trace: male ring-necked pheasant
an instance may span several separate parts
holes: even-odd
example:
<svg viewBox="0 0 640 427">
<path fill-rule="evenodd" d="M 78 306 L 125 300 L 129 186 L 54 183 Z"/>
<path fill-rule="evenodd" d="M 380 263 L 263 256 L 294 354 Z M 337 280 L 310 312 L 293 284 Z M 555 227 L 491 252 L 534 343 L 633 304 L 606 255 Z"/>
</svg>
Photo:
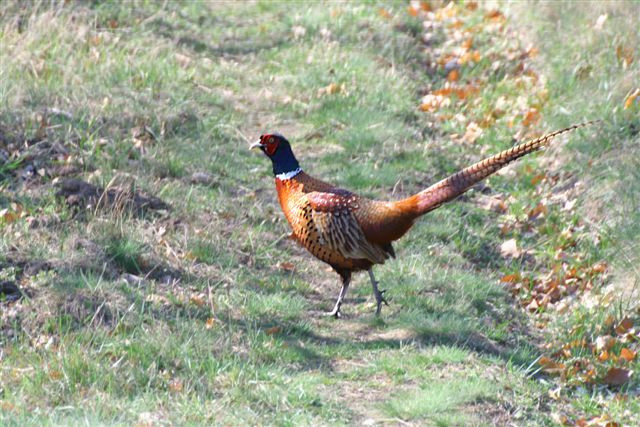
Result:
<svg viewBox="0 0 640 427">
<path fill-rule="evenodd" d="M 250 147 L 260 149 L 271 159 L 279 201 L 285 215 L 293 230 L 292 236 L 313 255 L 331 266 L 342 278 L 342 287 L 333 310 L 326 314 L 339 317 L 341 305 L 350 283 L 352 273 L 359 271 L 368 271 L 377 305 L 376 314 L 380 313 L 382 304 L 387 302 L 373 274 L 372 267 L 396 255 L 391 243 L 403 236 L 411 227 L 417 218 L 464 193 L 473 185 L 515 160 L 537 150 L 546 145 L 558 135 L 595 122 L 588 122 L 568 127 L 518 145 L 461 170 L 411 197 L 394 202 L 371 200 L 311 177 L 301 170 L 288 141 L 281 134 L 265 134 Z"/>
</svg>

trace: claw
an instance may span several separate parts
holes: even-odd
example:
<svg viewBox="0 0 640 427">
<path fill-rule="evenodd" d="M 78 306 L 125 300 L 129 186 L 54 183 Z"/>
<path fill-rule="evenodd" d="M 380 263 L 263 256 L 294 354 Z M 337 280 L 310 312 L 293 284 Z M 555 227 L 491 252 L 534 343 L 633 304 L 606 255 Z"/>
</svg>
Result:
<svg viewBox="0 0 640 427">
<path fill-rule="evenodd" d="M 389 306 L 389 304 L 385 297 L 383 296 L 384 294 L 387 290 L 385 289 L 379 291 L 380 297 L 380 301 L 384 303 L 385 305 Z"/>
<path fill-rule="evenodd" d="M 324 312 L 323 315 L 328 317 L 331 316 L 335 318 L 335 319 L 339 319 L 341 316 L 340 309 L 338 308 L 333 308 L 335 309 L 329 312 Z"/>
</svg>

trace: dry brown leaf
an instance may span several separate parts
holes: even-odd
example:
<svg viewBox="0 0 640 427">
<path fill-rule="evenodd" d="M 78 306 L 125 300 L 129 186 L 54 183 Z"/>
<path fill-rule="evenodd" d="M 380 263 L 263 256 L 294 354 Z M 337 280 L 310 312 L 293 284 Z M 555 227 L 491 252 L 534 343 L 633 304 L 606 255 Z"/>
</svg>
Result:
<svg viewBox="0 0 640 427">
<path fill-rule="evenodd" d="M 346 94 L 346 87 L 344 83 L 342 84 L 332 83 L 327 86 L 319 89 L 318 88 L 317 95 L 320 96 L 327 95 L 342 94 Z"/>
<path fill-rule="evenodd" d="M 640 98 L 640 88 L 637 88 L 631 92 L 627 97 L 624 103 L 624 108 L 625 110 L 631 107 L 636 99 Z"/>
<path fill-rule="evenodd" d="M 184 387 L 182 381 L 178 379 L 173 379 L 175 380 L 170 381 L 168 386 L 170 391 L 176 393 L 182 392 Z"/>
<path fill-rule="evenodd" d="M 466 142 L 472 144 L 481 136 L 483 132 L 482 128 L 478 126 L 476 122 L 470 122 L 467 126 L 466 131 L 462 139 Z"/>
<path fill-rule="evenodd" d="M 536 185 L 543 180 L 546 176 L 546 174 L 542 173 L 535 176 L 531 179 L 531 185 Z"/>
<path fill-rule="evenodd" d="M 632 371 L 622 368 L 618 368 L 612 367 L 614 368 L 610 368 L 606 375 L 603 379 L 602 382 L 609 385 L 617 386 L 622 385 L 629 381 L 632 374 Z"/>
<path fill-rule="evenodd" d="M 61 372 L 57 370 L 51 370 L 49 373 L 49 377 L 53 380 L 55 381 L 60 380 L 63 376 Z"/>
<path fill-rule="evenodd" d="M 503 276 L 500 280 L 504 283 L 515 283 L 519 281 L 520 279 L 520 275 L 517 273 L 513 273 L 515 274 L 511 274 Z"/>
<path fill-rule="evenodd" d="M 486 13 L 485 18 L 486 20 L 490 20 L 495 22 L 499 22 L 505 20 L 505 18 L 502 12 L 496 9 L 495 9 Z"/>
<path fill-rule="evenodd" d="M 13 222 L 19 218 L 19 215 L 16 213 L 8 210 L 8 208 L 7 208 L 0 210 L 0 219 L 4 222 L 8 224 Z"/>
<path fill-rule="evenodd" d="M 293 263 L 289 262 L 282 262 L 278 265 L 280 269 L 291 272 L 295 270 L 295 266 Z"/>
<path fill-rule="evenodd" d="M 205 302 L 204 297 L 201 295 L 192 295 L 190 298 L 190 302 L 199 307 L 200 307 L 204 306 Z"/>
<path fill-rule="evenodd" d="M 556 362 L 548 357 L 544 356 L 538 360 L 538 364 L 541 366 L 543 371 L 550 374 L 559 374 L 565 369 L 565 365 L 562 363 Z"/>
<path fill-rule="evenodd" d="M 548 211 L 546 205 L 544 205 L 541 201 L 536 207 L 531 210 L 528 214 L 529 219 L 533 219 L 536 218 L 541 215 L 543 216 L 547 214 Z"/>
<path fill-rule="evenodd" d="M 275 326 L 265 330 L 265 333 L 268 335 L 273 335 L 281 333 L 283 329 L 281 326 Z"/>
<path fill-rule="evenodd" d="M 419 1 L 412 0 L 407 8 L 408 14 L 414 17 L 418 16 L 418 15 L 421 10 L 421 6 Z"/>
<path fill-rule="evenodd" d="M 630 349 L 625 347 L 624 349 L 623 347 L 620 353 L 620 358 L 625 360 L 629 362 L 633 361 L 635 358 L 637 353 L 634 351 Z"/>
<path fill-rule="evenodd" d="M 214 327 L 215 323 L 215 318 L 211 317 L 207 319 L 205 323 L 205 328 L 207 329 L 211 329 Z"/>
<path fill-rule="evenodd" d="M 633 324 L 632 320 L 627 317 L 626 317 L 621 320 L 621 321 L 615 328 L 616 333 L 617 333 L 621 335 L 626 333 L 627 331 L 633 327 Z"/>
<path fill-rule="evenodd" d="M 622 65 L 625 70 L 634 60 L 633 52 L 633 48 L 625 46 L 619 44 L 616 48 L 616 55 L 619 61 Z"/>
<path fill-rule="evenodd" d="M 522 125 L 526 127 L 536 123 L 540 120 L 540 114 L 538 110 L 534 108 L 531 109 L 525 113 L 522 123 Z"/>
<path fill-rule="evenodd" d="M 383 8 L 379 8 L 378 13 L 380 16 L 386 19 L 390 19 L 392 18 L 392 14 L 390 12 Z"/>
<path fill-rule="evenodd" d="M 600 262 L 591 267 L 591 274 L 597 274 L 605 272 L 607 268 L 607 266 L 606 262 Z"/>
</svg>

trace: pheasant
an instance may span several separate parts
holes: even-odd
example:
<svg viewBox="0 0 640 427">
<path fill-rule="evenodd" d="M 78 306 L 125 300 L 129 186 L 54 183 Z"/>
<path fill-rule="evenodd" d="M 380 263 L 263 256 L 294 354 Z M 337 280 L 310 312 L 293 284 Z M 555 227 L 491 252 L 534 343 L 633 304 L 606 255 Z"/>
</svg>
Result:
<svg viewBox="0 0 640 427">
<path fill-rule="evenodd" d="M 354 272 L 368 271 L 376 303 L 376 315 L 380 315 L 382 303 L 389 305 L 384 296 L 385 290 L 380 290 L 372 270 L 373 266 L 395 256 L 392 242 L 403 236 L 419 217 L 464 193 L 472 186 L 517 159 L 546 146 L 556 136 L 596 122 L 586 122 L 568 127 L 520 144 L 470 166 L 405 199 L 393 202 L 368 199 L 314 178 L 303 171 L 292 151 L 289 141 L 283 136 L 276 133 L 262 135 L 250 148 L 259 148 L 271 161 L 279 202 L 292 230 L 292 237 L 313 255 L 331 266 L 341 278 L 342 286 L 333 310 L 325 314 L 338 318 L 341 314 L 340 310 Z"/>
</svg>

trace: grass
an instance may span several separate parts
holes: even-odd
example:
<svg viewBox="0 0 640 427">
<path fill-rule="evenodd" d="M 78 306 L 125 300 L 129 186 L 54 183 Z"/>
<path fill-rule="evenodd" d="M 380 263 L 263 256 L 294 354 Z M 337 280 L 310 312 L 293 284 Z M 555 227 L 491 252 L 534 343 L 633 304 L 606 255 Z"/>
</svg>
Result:
<svg viewBox="0 0 640 427">
<path fill-rule="evenodd" d="M 352 4 L 304 5 L 275 2 L 166 4 L 109 2 L 59 5 L 11 2 L 0 7 L 0 147 L 12 157 L 0 167 L 0 280 L 18 283 L 25 297 L 16 302 L 0 301 L 0 423 L 4 425 L 117 424 L 317 424 L 408 423 L 443 425 L 521 424 L 550 425 L 560 412 L 573 420 L 607 414 L 620 422 L 634 423 L 640 408 L 602 397 L 609 392 L 633 403 L 638 378 L 619 388 L 563 386 L 562 400 L 548 397 L 559 381 L 538 371 L 535 361 L 569 331 L 572 340 L 602 336 L 608 316 L 638 318 L 628 300 L 620 298 L 603 308 L 578 304 L 566 317 L 549 311 L 529 316 L 498 280 L 507 273 L 520 272 L 533 278 L 552 270 L 562 230 L 573 225 L 576 243 L 567 262 L 585 269 L 604 259 L 610 266 L 606 278 L 594 279 L 596 291 L 612 284 L 633 293 L 637 288 L 637 190 L 640 181 L 637 172 L 637 117 L 620 107 L 638 72 L 638 60 L 622 72 L 611 42 L 637 46 L 624 11 L 634 4 L 612 6 L 604 32 L 585 38 L 550 28 L 557 13 L 584 26 L 606 10 L 574 12 L 571 5 L 505 5 L 511 27 L 527 22 L 518 38 L 531 40 L 539 49 L 538 66 L 547 86 L 512 80 L 508 62 L 492 71 L 491 55 L 509 50 L 512 38 L 499 45 L 482 31 L 473 44 L 484 56 L 477 66 L 461 68 L 461 81 L 486 80 L 474 101 L 451 104 L 444 119 L 417 109 L 424 93 L 442 87 L 447 74 L 432 65 L 436 51 L 453 46 L 444 29 L 434 30 L 432 44 L 424 44 L 422 19 L 408 15 L 405 4 Z M 289 137 L 305 171 L 366 196 L 385 199 L 403 197 L 487 154 L 508 147 L 515 132 L 521 138 L 533 130 L 522 125 L 523 117 L 496 116 L 475 144 L 463 144 L 451 134 L 465 135 L 466 125 L 456 114 L 481 122 L 504 96 L 515 110 L 518 95 L 539 108 L 542 119 L 532 128 L 551 129 L 584 119 L 604 118 L 603 127 L 578 133 L 550 155 L 534 157 L 487 181 L 489 194 L 513 194 L 505 213 L 484 208 L 479 190 L 428 215 L 395 247 L 399 258 L 375 269 L 392 302 L 377 320 L 367 275 L 356 275 L 339 322 L 318 315 L 331 308 L 338 291 L 339 278 L 286 238 L 289 227 L 279 209 L 267 160 L 247 150 L 248 141 L 267 131 L 277 130 Z M 128 212 L 120 207 L 70 207 L 56 194 L 65 169 L 95 185 L 155 195 L 170 205 L 170 210 Z M 544 196 L 532 181 L 542 168 L 560 176 L 558 188 L 573 176 L 585 178 L 575 211 L 551 205 L 544 220 L 527 229 L 528 213 Z M 534 261 L 503 259 L 499 247 L 509 236 L 534 253 Z M 464 26 L 485 25 L 484 11 L 466 14 Z M 139 142 L 134 129 L 147 126 L 155 136 Z M 587 78 L 574 70 L 578 63 L 593 64 Z M 208 173 L 207 183 L 191 181 L 194 173 Z M 333 83 L 338 93 L 322 94 Z M 502 225 L 514 223 L 508 235 Z"/>
</svg>

